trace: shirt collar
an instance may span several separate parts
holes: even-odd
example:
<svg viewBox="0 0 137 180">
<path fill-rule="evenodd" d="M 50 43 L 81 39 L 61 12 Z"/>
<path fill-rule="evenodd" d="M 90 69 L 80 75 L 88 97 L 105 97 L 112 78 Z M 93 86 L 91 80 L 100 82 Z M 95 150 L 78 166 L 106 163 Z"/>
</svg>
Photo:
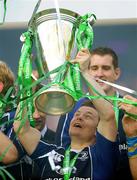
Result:
<svg viewBox="0 0 137 180">
<path fill-rule="evenodd" d="M 44 137 L 44 136 L 47 131 L 47 125 L 44 125 L 46 126 L 42 129 L 41 133 L 41 136 Z"/>
</svg>

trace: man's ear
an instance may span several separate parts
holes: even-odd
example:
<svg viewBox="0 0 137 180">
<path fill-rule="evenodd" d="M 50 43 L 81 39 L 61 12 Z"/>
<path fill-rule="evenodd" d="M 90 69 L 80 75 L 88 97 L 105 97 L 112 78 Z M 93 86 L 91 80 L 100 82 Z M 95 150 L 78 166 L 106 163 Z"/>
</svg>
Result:
<svg viewBox="0 0 137 180">
<path fill-rule="evenodd" d="M 115 71 L 115 80 L 116 80 L 120 77 L 121 73 L 121 72 L 120 68 L 116 68 Z"/>
<path fill-rule="evenodd" d="M 0 93 L 1 93 L 4 87 L 4 85 L 1 81 L 0 83 Z"/>
</svg>

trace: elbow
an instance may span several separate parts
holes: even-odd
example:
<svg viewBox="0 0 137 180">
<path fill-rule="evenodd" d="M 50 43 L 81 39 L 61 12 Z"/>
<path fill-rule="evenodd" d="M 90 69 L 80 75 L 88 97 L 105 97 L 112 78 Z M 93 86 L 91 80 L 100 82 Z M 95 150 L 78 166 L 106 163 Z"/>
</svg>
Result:
<svg viewBox="0 0 137 180">
<path fill-rule="evenodd" d="M 103 114 L 102 117 L 105 117 L 103 118 L 107 121 L 112 121 L 110 120 L 115 119 L 115 113 L 113 109 L 111 109 L 106 112 L 108 113 Z"/>
</svg>

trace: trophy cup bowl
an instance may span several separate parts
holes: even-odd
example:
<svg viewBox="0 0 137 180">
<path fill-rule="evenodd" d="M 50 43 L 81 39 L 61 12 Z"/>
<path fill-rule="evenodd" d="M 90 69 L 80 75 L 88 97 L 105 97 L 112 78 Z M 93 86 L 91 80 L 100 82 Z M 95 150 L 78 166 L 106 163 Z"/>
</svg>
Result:
<svg viewBox="0 0 137 180">
<path fill-rule="evenodd" d="M 72 11 L 65 9 L 60 9 L 60 19 L 59 21 L 58 15 L 56 11 L 56 9 L 47 9 L 36 14 L 33 20 L 33 30 L 37 36 L 40 51 L 39 51 L 42 64 L 46 64 L 46 68 L 44 69 L 45 73 L 47 73 L 64 64 L 64 63 L 67 59 L 66 55 L 68 51 L 68 48 L 70 52 L 70 46 L 71 48 L 71 52 L 69 55 L 69 59 L 74 57 L 75 57 L 77 51 L 75 42 L 75 38 L 72 38 L 72 29 L 74 24 L 79 16 L 78 14 Z M 73 107 L 75 103 L 75 101 L 73 97 L 64 88 L 57 83 L 56 83 L 50 87 L 42 92 L 37 96 L 35 100 L 35 104 L 38 110 L 47 114 L 52 115 L 60 115 L 70 111 Z M 45 79 L 45 85 L 53 81 L 56 75 L 56 73 L 54 74 L 50 74 L 50 77 L 47 79 Z M 73 35 L 74 37 L 74 32 Z"/>
</svg>

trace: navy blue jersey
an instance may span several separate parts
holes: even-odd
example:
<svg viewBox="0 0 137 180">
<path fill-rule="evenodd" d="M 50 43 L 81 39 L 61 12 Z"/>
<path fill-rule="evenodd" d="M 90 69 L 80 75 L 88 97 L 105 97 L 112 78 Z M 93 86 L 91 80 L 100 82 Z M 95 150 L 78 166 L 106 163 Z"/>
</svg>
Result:
<svg viewBox="0 0 137 180">
<path fill-rule="evenodd" d="M 114 180 L 124 179 L 127 180 L 132 180 L 131 174 L 130 171 L 129 163 L 127 154 L 127 150 L 126 137 L 123 128 L 122 123 L 122 119 L 124 115 L 124 113 L 121 109 L 119 112 L 118 130 L 118 137 L 119 147 L 120 155 L 119 162 L 117 168 L 117 170 L 114 177 L 111 178 Z M 70 113 L 63 115 L 60 117 L 57 129 L 56 136 L 56 143 L 59 147 L 59 145 L 66 147 L 70 142 L 70 139 L 68 130 L 70 125 L 70 123 L 72 119 L 74 114 L 84 101 L 88 99 L 86 98 L 81 98 L 76 104 L 74 108 Z"/>
<path fill-rule="evenodd" d="M 117 162 L 118 158 L 118 145 L 116 142 L 112 142 L 108 140 L 98 133 L 97 132 L 97 137 L 96 144 L 90 147 L 85 148 L 80 152 L 75 164 L 73 168 L 72 169 L 71 177 L 69 178 L 81 178 L 85 179 L 102 180 L 110 180 L 110 178 L 115 172 Z M 60 178 L 63 180 L 63 165 L 62 167 L 65 152 L 65 148 L 61 147 L 62 146 L 58 147 L 54 145 L 50 145 L 42 141 L 40 141 L 36 149 L 31 156 L 32 160 L 33 158 L 40 168 L 41 172 L 41 178 L 46 179 L 51 179 Z M 75 156 L 77 152 L 76 153 L 73 149 L 70 154 L 70 159 L 74 157 Z"/>
<path fill-rule="evenodd" d="M 4 113 L 4 114 L 0 120 L 0 130 L 6 134 L 7 134 L 12 127 L 13 126 L 13 122 L 16 110 L 17 109 L 12 109 L 14 110 Z"/>
</svg>

